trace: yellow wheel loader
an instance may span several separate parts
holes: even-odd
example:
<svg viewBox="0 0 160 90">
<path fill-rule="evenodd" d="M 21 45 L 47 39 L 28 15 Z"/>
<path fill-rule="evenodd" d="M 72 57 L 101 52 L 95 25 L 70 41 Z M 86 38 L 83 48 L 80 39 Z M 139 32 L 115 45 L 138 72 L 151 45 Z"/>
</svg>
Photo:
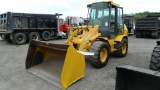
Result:
<svg viewBox="0 0 160 90">
<path fill-rule="evenodd" d="M 84 76 L 85 66 L 85 56 L 86 56 L 88 60 L 94 67 L 99 68 L 105 67 L 109 59 L 111 51 L 112 52 L 114 52 L 115 56 L 122 57 L 126 56 L 128 49 L 128 31 L 123 21 L 123 8 L 121 7 L 117 4 L 112 1 L 100 1 L 102 2 L 97 2 L 90 4 L 87 5 L 88 8 L 89 22 L 88 24 L 84 26 L 72 27 L 70 28 L 67 40 L 66 39 L 66 44 L 62 45 L 63 44 L 46 43 L 48 42 L 38 41 L 34 40 L 30 42 L 28 53 L 26 60 L 26 69 L 33 74 L 52 83 L 58 87 L 61 87 L 61 84 L 64 89 L 66 88 Z"/>
</svg>

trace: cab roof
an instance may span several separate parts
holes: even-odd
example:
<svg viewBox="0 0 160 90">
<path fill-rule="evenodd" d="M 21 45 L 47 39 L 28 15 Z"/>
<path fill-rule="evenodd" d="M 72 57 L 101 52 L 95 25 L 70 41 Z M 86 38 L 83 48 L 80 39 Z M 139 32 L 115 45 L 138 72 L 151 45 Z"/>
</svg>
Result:
<svg viewBox="0 0 160 90">
<path fill-rule="evenodd" d="M 111 3 L 111 5 L 116 6 L 120 6 L 120 5 L 115 3 L 111 0 L 102 0 L 104 1 L 95 2 L 87 5 L 87 7 L 91 7 L 92 4 L 104 2 L 109 3 Z"/>
</svg>

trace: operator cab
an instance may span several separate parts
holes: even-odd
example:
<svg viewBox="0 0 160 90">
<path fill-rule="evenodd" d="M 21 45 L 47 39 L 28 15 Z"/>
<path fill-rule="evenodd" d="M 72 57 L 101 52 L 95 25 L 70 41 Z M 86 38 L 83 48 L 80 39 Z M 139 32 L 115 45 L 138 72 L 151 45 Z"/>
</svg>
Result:
<svg viewBox="0 0 160 90">
<path fill-rule="evenodd" d="M 100 32 L 102 37 L 106 37 L 113 38 L 118 34 L 119 34 L 119 30 L 122 30 L 123 28 L 123 9 L 122 7 L 118 7 L 120 6 L 112 1 L 101 1 L 103 2 L 98 2 L 87 5 L 87 6 L 89 10 L 89 13 L 88 11 L 90 19 L 88 25 L 98 25 L 100 26 L 99 31 Z"/>
</svg>

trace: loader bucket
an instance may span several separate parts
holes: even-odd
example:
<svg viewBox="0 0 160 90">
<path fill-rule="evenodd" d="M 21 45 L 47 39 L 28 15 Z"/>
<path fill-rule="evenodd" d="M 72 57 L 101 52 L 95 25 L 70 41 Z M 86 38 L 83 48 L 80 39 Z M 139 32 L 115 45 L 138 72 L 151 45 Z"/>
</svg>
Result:
<svg viewBox="0 0 160 90">
<path fill-rule="evenodd" d="M 42 41 L 32 40 L 30 43 L 26 60 L 26 63 L 25 61 L 27 71 L 43 79 L 56 86 L 61 88 L 61 87 L 65 89 L 66 88 L 84 76 L 85 64 L 85 60 L 84 55 L 76 51 L 72 45 L 58 44 L 44 42 Z"/>
<path fill-rule="evenodd" d="M 116 67 L 117 72 L 116 79 L 116 89 L 114 90 L 160 90 L 160 74 L 159 72 L 146 69 L 144 69 L 140 68 L 127 65 L 123 66 Z"/>
</svg>

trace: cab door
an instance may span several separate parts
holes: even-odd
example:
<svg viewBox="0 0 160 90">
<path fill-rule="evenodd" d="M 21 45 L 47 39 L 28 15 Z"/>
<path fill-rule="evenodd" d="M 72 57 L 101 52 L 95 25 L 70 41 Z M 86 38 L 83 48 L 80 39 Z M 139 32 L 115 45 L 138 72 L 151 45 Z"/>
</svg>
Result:
<svg viewBox="0 0 160 90">
<path fill-rule="evenodd" d="M 123 30 L 124 26 L 122 25 L 124 24 L 123 21 L 123 8 L 121 7 L 117 7 L 116 10 L 116 23 L 117 21 L 116 25 L 116 29 L 115 33 L 118 34 L 122 34 L 124 33 L 119 33 L 120 30 Z"/>
</svg>

